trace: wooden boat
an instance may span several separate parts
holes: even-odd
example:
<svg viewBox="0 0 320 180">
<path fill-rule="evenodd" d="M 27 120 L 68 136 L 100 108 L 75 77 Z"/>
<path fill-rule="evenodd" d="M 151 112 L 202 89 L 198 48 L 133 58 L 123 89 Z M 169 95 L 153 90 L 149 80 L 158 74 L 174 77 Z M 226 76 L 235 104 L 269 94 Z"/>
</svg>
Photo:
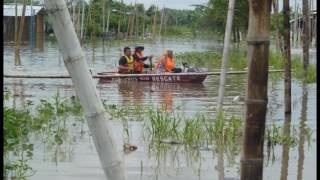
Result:
<svg viewBox="0 0 320 180">
<path fill-rule="evenodd" d="M 108 82 L 113 81 L 111 82 L 117 81 L 115 82 L 128 81 L 135 81 L 152 82 L 156 82 L 177 83 L 202 83 L 206 78 L 208 74 L 208 72 L 196 72 L 176 73 L 155 74 L 129 74 L 109 73 L 105 73 L 101 72 L 103 73 L 97 73 L 98 75 L 94 77 L 99 78 L 100 83 Z"/>
</svg>

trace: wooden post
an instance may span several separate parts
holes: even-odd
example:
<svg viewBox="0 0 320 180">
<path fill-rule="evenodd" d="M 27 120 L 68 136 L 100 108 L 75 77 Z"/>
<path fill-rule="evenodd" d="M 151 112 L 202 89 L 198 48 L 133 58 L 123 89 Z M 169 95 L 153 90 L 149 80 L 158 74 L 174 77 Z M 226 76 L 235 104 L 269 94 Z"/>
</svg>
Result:
<svg viewBox="0 0 320 180">
<path fill-rule="evenodd" d="M 271 0 L 262 1 L 256 0 L 249 0 L 249 22 L 247 42 L 248 44 L 248 80 L 246 94 L 245 125 L 243 139 L 243 149 L 241 161 L 241 166 L 240 170 L 241 174 L 241 180 L 262 180 L 263 176 L 263 152 L 265 128 L 265 122 L 268 98 L 267 99 L 268 73 L 269 45 L 270 20 Z"/>
<path fill-rule="evenodd" d="M 44 34 L 44 30 L 43 26 L 44 26 L 43 20 L 43 16 L 42 14 L 38 14 L 36 17 L 36 48 L 41 49 L 39 50 L 43 50 Z"/>
<path fill-rule="evenodd" d="M 291 50 L 290 43 L 290 17 L 289 0 L 285 0 L 283 4 L 284 22 L 284 55 L 283 53 L 284 61 L 284 71 L 285 69 L 284 76 L 284 80 L 285 88 L 284 86 L 285 96 L 285 115 L 287 114 L 291 114 L 291 55 L 290 48 Z"/>
<path fill-rule="evenodd" d="M 20 19 L 19 32 L 17 36 L 15 52 L 15 63 L 16 67 L 17 65 L 21 65 L 20 52 L 20 47 L 22 36 L 22 35 L 24 28 L 25 13 L 26 9 L 26 0 L 24 0 L 23 3 L 22 17 Z"/>
<path fill-rule="evenodd" d="M 229 57 L 230 42 L 231 34 L 233 19 L 234 12 L 235 0 L 229 0 L 228 11 L 226 27 L 225 35 L 224 40 L 224 44 L 223 55 L 221 65 L 221 71 L 219 87 L 218 100 L 217 108 L 219 112 L 220 111 L 222 110 L 223 99 L 224 95 L 224 91 L 226 79 L 227 68 Z"/>
<path fill-rule="evenodd" d="M 88 123 L 89 128 L 99 156 L 101 164 L 107 179 L 114 180 L 125 180 L 126 178 L 123 163 L 120 158 L 119 152 L 117 150 L 113 135 L 110 128 L 110 122 L 107 117 L 107 115 L 100 99 L 97 94 L 96 86 L 92 78 L 85 60 L 85 56 L 82 50 L 78 39 L 77 38 L 68 10 L 65 8 L 66 4 L 64 0 L 45 0 L 44 4 L 48 12 L 50 21 L 51 21 L 66 67 L 70 75 L 76 91 L 80 99 L 81 106 L 83 107 L 84 113 Z"/>
<path fill-rule="evenodd" d="M 303 0 L 303 34 L 303 63 L 304 73 L 307 73 L 307 71 L 309 63 L 309 3 L 308 1 L 310 0 Z"/>
</svg>

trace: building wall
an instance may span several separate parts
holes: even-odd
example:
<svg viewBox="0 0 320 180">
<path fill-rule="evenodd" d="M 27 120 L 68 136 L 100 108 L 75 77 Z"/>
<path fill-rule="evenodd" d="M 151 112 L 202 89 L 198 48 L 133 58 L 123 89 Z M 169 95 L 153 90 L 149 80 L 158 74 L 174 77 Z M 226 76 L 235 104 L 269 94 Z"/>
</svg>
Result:
<svg viewBox="0 0 320 180">
<path fill-rule="evenodd" d="M 11 16 L 4 16 L 3 19 L 3 38 L 4 42 L 14 42 L 15 34 L 15 17 Z M 44 25 L 43 27 L 44 22 L 44 18 L 42 14 L 38 14 L 34 19 L 35 19 L 35 25 L 34 29 L 35 34 L 34 34 L 37 47 L 38 47 L 42 46 L 44 38 L 43 39 L 44 33 Z M 29 43 L 30 37 L 30 27 L 31 17 L 29 16 L 25 18 L 22 36 L 22 43 Z M 21 17 L 17 17 L 18 21 L 17 25 L 19 26 Z"/>
</svg>

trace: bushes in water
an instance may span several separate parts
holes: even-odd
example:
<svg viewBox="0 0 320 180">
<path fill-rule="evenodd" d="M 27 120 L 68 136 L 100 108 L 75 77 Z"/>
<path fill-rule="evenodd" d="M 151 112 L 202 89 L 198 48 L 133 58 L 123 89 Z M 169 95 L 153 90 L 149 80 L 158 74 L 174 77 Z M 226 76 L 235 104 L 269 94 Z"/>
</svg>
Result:
<svg viewBox="0 0 320 180">
<path fill-rule="evenodd" d="M 207 67 L 210 69 L 220 69 L 221 66 L 222 54 L 214 52 L 187 52 L 181 53 L 176 54 L 176 59 L 177 63 L 186 62 L 195 66 L 202 67 Z M 304 74 L 303 63 L 301 59 L 302 58 L 294 57 L 292 59 L 292 67 L 293 77 L 297 78 L 297 79 L 305 81 L 307 83 L 314 83 L 316 80 L 316 66 L 313 64 L 309 64 L 307 72 L 306 78 L 304 78 Z M 240 70 L 244 70 L 247 66 L 247 56 L 246 52 L 236 51 L 231 51 L 228 66 L 231 69 Z M 269 69 L 284 69 L 284 62 L 283 57 L 281 53 L 271 51 L 269 54 Z"/>
</svg>

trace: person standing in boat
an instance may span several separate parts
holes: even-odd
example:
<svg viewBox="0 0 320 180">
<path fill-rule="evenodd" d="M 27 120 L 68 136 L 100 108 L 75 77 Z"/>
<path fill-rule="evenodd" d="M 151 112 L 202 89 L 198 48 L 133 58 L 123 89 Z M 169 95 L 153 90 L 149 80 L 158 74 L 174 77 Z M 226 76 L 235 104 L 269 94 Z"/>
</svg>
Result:
<svg viewBox="0 0 320 180">
<path fill-rule="evenodd" d="M 174 63 L 173 52 L 172 50 L 167 50 L 161 57 L 159 62 L 156 67 L 156 72 L 159 73 L 167 72 L 170 73 L 178 73 L 182 72 L 182 69 L 180 68 L 176 68 Z"/>
<path fill-rule="evenodd" d="M 142 46 L 137 46 L 136 48 L 135 46 L 135 51 L 133 55 L 134 61 L 134 73 L 142 73 L 144 68 L 148 68 L 150 67 L 149 65 L 144 63 L 144 60 L 145 62 L 148 58 L 150 59 L 154 56 L 152 55 L 148 56 L 144 56 L 143 53 L 144 47 Z"/>
<path fill-rule="evenodd" d="M 129 73 L 133 73 L 134 69 L 134 60 L 132 54 L 131 56 L 131 51 L 130 47 L 125 47 L 124 50 L 124 56 L 121 57 L 119 61 L 118 71 L 119 73 L 123 73 L 127 74 Z"/>
</svg>

